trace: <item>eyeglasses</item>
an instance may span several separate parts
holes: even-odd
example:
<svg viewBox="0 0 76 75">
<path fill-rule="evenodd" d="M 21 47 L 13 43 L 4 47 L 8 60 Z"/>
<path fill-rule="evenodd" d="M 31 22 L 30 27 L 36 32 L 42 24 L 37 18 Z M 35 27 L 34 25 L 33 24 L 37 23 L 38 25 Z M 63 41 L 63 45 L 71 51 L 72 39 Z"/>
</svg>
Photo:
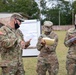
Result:
<svg viewBox="0 0 76 75">
<path fill-rule="evenodd" d="M 17 20 L 20 22 L 21 22 L 23 21 L 17 18 L 14 19 Z"/>
</svg>

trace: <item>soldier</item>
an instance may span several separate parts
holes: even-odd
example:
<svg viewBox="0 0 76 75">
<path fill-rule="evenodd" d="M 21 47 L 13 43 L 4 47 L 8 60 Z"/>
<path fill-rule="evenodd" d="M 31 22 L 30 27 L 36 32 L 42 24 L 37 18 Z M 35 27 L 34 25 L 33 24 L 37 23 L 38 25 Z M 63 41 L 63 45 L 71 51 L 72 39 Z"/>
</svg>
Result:
<svg viewBox="0 0 76 75">
<path fill-rule="evenodd" d="M 15 13 L 11 16 L 9 25 L 5 26 L 2 26 L 0 29 L 1 34 L 0 35 L 0 39 L 2 50 L 1 54 L 2 62 L 1 60 L 0 65 L 2 69 L 2 75 L 25 75 L 25 72 L 23 67 L 22 58 L 22 49 L 26 48 L 25 49 L 30 45 L 30 40 L 26 42 L 24 41 L 22 32 L 18 29 L 20 26 L 21 22 L 25 21 L 21 18 L 23 18 L 20 14 L 16 13 Z"/>
<path fill-rule="evenodd" d="M 59 65 L 58 60 L 56 54 L 56 49 L 58 42 L 58 37 L 56 33 L 54 33 L 53 28 L 52 29 L 53 23 L 50 21 L 45 21 L 44 24 L 43 31 L 44 29 L 44 34 L 41 35 L 38 39 L 37 48 L 39 52 L 40 50 L 40 53 L 38 57 L 37 67 L 37 71 L 38 75 L 46 75 L 46 71 L 48 71 L 49 75 L 57 75 L 59 69 Z M 49 37 L 47 38 L 55 39 L 55 41 L 53 45 L 47 45 L 45 41 L 41 40 L 45 37 Z"/>
<path fill-rule="evenodd" d="M 76 24 L 75 27 L 71 28 L 67 31 L 66 36 L 64 41 L 64 45 L 67 47 L 69 47 L 68 52 L 66 58 L 67 58 L 66 63 L 66 65 L 67 75 L 76 75 Z"/>
</svg>

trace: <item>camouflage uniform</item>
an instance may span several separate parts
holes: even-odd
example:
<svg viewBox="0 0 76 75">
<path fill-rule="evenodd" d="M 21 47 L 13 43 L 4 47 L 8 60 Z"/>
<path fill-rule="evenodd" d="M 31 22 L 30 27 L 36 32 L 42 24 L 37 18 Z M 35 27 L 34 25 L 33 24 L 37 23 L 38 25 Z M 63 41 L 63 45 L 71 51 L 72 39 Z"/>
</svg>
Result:
<svg viewBox="0 0 76 75">
<path fill-rule="evenodd" d="M 1 49 L 1 56 L 2 62 L 1 60 L 0 65 L 2 69 L 2 75 L 25 75 L 25 74 L 22 62 L 22 49 L 20 45 L 20 41 L 23 40 L 23 36 L 19 29 L 16 30 L 11 28 L 12 27 L 4 26 L 0 28 L 0 31 L 4 33 L 1 35 L 0 36 L 0 40 L 1 44 L 0 42 L 2 48 Z"/>
<path fill-rule="evenodd" d="M 76 36 L 76 29 L 74 28 L 72 28 L 68 30 L 66 34 L 66 36 L 64 42 L 65 46 L 68 47 L 69 47 L 69 48 L 66 58 L 67 58 L 66 62 L 66 66 L 67 74 L 70 75 L 76 75 L 76 71 L 75 73 L 76 69 L 76 42 L 75 41 L 73 42 L 69 42 L 69 40 L 75 36 Z"/>
<path fill-rule="evenodd" d="M 38 57 L 37 70 L 38 75 L 46 75 L 46 71 L 50 72 L 49 73 L 49 75 L 57 75 L 59 69 L 59 65 L 58 60 L 56 54 L 56 49 L 58 42 L 58 38 L 57 33 L 56 35 L 53 31 L 48 35 L 46 35 L 44 34 L 39 37 L 37 45 L 37 49 L 41 52 L 40 53 Z M 49 47 L 47 48 L 46 46 L 42 46 L 42 43 L 41 45 L 40 41 L 43 37 L 47 37 L 46 36 L 52 39 L 55 39 L 55 43 L 52 45 L 51 46 L 47 45 Z"/>
</svg>

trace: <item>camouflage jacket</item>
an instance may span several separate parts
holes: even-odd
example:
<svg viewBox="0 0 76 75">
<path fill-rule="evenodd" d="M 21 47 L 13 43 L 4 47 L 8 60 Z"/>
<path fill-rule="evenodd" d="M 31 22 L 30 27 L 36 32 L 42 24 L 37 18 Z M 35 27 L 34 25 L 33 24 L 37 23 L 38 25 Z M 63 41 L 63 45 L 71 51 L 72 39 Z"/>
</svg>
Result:
<svg viewBox="0 0 76 75">
<path fill-rule="evenodd" d="M 68 30 L 66 34 L 66 36 L 64 40 L 64 45 L 67 47 L 69 47 L 68 54 L 67 53 L 67 58 L 69 58 L 76 59 L 76 42 L 72 43 L 73 42 L 68 42 L 72 37 L 76 36 L 76 29 L 74 28 L 72 28 Z"/>
<path fill-rule="evenodd" d="M 48 56 L 54 52 L 54 54 L 58 43 L 58 38 L 57 34 L 52 31 L 49 35 L 45 36 L 47 35 L 43 34 L 38 38 L 37 48 L 40 52 L 39 56 L 43 57 L 44 55 L 44 57 Z M 40 40 L 44 37 L 48 37 L 52 39 L 55 39 L 55 43 L 54 44 L 49 46 L 50 45 L 46 45 L 49 47 L 47 49 L 46 46 L 42 46 L 42 45 Z"/>
<path fill-rule="evenodd" d="M 23 40 L 23 36 L 20 30 L 18 29 L 16 30 L 11 28 L 7 26 L 4 26 L 0 28 L 0 31 L 4 33 L 1 35 L 0 36 L 0 42 L 1 50 L 0 48 L 1 55 L 1 59 L 0 66 L 4 66 L 13 65 L 13 66 L 17 65 L 18 62 L 22 62 L 22 58 L 21 60 L 22 54 L 22 50 L 20 46 L 20 41 Z"/>
</svg>

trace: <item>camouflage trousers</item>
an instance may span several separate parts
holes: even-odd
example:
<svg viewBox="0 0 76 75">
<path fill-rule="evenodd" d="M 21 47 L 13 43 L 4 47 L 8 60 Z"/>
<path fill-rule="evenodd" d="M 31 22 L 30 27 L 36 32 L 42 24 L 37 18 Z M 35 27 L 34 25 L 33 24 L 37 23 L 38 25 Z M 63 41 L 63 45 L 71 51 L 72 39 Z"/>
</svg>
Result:
<svg viewBox="0 0 76 75">
<path fill-rule="evenodd" d="M 24 69 L 22 65 L 17 65 L 19 66 L 13 66 L 1 67 L 2 69 L 2 75 L 25 75 L 25 73 Z"/>
<path fill-rule="evenodd" d="M 69 59 L 71 58 L 67 59 L 66 64 L 67 75 L 76 75 L 76 60 L 74 59 Z"/>
<path fill-rule="evenodd" d="M 37 70 L 36 70 L 38 74 L 39 75 L 46 75 L 46 71 L 48 71 L 49 75 L 57 75 L 59 69 L 59 65 L 57 61 L 56 63 L 55 60 L 53 64 L 51 63 L 50 63 L 46 62 L 48 63 L 42 62 L 44 60 L 38 60 L 37 66 Z"/>
</svg>

